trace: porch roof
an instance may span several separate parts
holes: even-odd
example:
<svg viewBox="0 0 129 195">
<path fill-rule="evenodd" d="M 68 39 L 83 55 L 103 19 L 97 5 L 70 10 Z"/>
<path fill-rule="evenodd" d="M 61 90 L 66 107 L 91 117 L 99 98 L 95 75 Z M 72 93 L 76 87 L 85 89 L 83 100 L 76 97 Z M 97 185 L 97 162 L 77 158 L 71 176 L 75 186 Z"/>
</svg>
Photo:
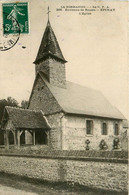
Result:
<svg viewBox="0 0 129 195">
<path fill-rule="evenodd" d="M 8 119 L 12 121 L 12 122 L 15 127 L 15 128 L 20 129 L 29 129 L 33 130 L 33 129 L 37 130 L 35 129 L 40 129 L 49 130 L 50 128 L 50 126 L 46 118 L 43 114 L 42 111 L 35 111 L 27 109 L 16 108 L 14 107 L 6 106 L 5 109 L 6 110 L 8 115 Z"/>
</svg>

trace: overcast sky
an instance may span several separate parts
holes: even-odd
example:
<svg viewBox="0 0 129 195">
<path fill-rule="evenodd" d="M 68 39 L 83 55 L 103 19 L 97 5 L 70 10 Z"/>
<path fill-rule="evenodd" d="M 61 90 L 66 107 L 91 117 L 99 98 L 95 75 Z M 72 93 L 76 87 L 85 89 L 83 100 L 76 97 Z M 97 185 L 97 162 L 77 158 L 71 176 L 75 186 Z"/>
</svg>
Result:
<svg viewBox="0 0 129 195">
<path fill-rule="evenodd" d="M 30 30 L 29 34 L 21 35 L 21 36 L 17 44 L 11 49 L 7 51 L 0 51 L 0 99 L 2 99 L 11 96 L 20 102 L 22 100 L 28 100 L 30 95 L 35 76 L 35 68 L 33 62 L 35 60 L 42 37 L 47 23 L 47 7 L 50 6 L 51 13 L 50 14 L 50 22 L 58 41 L 64 56 L 68 63 L 66 63 L 66 72 L 67 80 L 89 87 L 100 90 L 107 98 L 115 106 L 127 117 L 128 113 L 127 79 L 127 2 L 91 1 L 60 1 L 54 0 L 50 1 L 38 0 L 29 0 L 29 20 Z M 108 6 L 115 9 L 115 11 L 95 11 L 90 15 L 79 15 L 79 12 L 75 11 L 57 11 L 56 9 L 62 6 L 71 6 Z M 22 46 L 26 46 L 23 50 Z"/>
</svg>

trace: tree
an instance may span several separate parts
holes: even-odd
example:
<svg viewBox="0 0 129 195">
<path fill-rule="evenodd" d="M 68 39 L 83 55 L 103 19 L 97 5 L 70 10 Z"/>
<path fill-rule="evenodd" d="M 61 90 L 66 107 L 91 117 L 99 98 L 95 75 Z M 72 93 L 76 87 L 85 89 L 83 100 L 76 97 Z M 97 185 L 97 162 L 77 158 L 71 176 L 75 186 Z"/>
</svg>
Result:
<svg viewBox="0 0 129 195">
<path fill-rule="evenodd" d="M 17 107 L 18 107 L 18 103 L 14 98 L 10 97 L 9 98 L 8 96 L 7 101 L 8 106 Z"/>
<path fill-rule="evenodd" d="M 2 118 L 5 106 L 7 105 L 7 100 L 3 99 L 1 100 L 0 101 L 0 124 L 2 119 Z"/>
<path fill-rule="evenodd" d="M 5 106 L 7 106 L 18 107 L 18 103 L 14 98 L 10 97 L 8 97 L 7 100 L 5 99 L 0 100 L 0 124 L 2 119 L 2 118 Z"/>
<path fill-rule="evenodd" d="M 21 105 L 22 108 L 27 109 L 28 105 L 28 101 L 26 100 L 22 100 Z"/>
</svg>

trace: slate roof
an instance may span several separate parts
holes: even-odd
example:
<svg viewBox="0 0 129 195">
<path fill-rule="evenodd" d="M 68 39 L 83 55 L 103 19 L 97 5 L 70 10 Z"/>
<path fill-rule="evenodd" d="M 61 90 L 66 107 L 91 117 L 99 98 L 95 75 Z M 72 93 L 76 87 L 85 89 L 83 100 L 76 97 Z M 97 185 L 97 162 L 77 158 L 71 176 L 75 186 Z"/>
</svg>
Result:
<svg viewBox="0 0 129 195">
<path fill-rule="evenodd" d="M 96 90 L 67 81 L 67 87 L 66 89 L 57 87 L 53 85 L 50 85 L 44 77 L 43 73 L 41 71 L 39 74 L 45 82 L 48 87 L 54 96 L 58 103 L 61 107 L 64 112 L 73 114 L 77 114 L 95 116 L 105 117 L 109 118 L 120 119 L 125 119 L 124 117 L 118 109 L 112 105 L 110 103 L 104 96 L 100 91 Z"/>
<path fill-rule="evenodd" d="M 39 49 L 36 59 L 34 63 L 37 63 L 41 60 L 46 58 L 50 56 L 57 59 L 62 61 L 65 62 L 67 61 L 64 58 L 60 48 L 58 42 L 54 33 L 50 24 L 49 19 L 43 36 Z"/>
<path fill-rule="evenodd" d="M 5 108 L 9 117 L 9 118 L 12 122 L 15 127 L 16 128 L 23 129 L 21 128 L 25 129 L 23 128 L 30 129 L 50 129 L 50 127 L 46 119 L 43 115 L 44 114 L 40 111 L 34 111 L 27 109 L 16 108 L 14 107 L 6 106 Z"/>
</svg>

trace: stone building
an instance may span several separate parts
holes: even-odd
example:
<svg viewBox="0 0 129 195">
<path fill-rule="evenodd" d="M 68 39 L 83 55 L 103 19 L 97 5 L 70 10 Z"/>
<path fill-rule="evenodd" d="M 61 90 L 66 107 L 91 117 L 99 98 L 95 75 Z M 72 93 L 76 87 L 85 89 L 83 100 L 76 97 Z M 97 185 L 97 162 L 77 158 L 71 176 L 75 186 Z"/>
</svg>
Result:
<svg viewBox="0 0 129 195">
<path fill-rule="evenodd" d="M 9 137 L 7 135 L 7 127 L 14 129 L 12 132 L 14 137 L 13 138 L 19 147 L 22 143 L 24 139 L 24 144 L 46 144 L 50 149 L 69 150 L 94 150 L 105 149 L 109 150 L 121 148 L 120 139 L 120 135 L 122 131 L 122 121 L 124 117 L 117 108 L 111 105 L 107 99 L 103 96 L 101 92 L 70 82 L 66 81 L 65 63 L 67 62 L 62 53 L 55 35 L 52 28 L 49 19 L 47 24 L 36 59 L 34 62 L 35 66 L 35 79 L 29 101 L 28 108 L 29 109 L 21 110 L 14 108 L 6 108 L 3 119 L 3 127 L 6 131 L 5 141 L 7 146 Z M 15 116 L 10 123 L 11 113 L 13 112 Z M 15 126 L 12 126 L 13 120 L 15 120 Z M 25 139 L 19 137 L 24 134 Z M 19 125 L 24 123 L 24 127 Z M 49 122 L 42 122 L 47 121 Z"/>
<path fill-rule="evenodd" d="M 62 53 L 55 35 L 52 28 L 49 19 L 42 39 L 36 59 L 34 62 L 35 66 L 36 77 L 34 83 L 29 102 L 28 109 L 35 110 L 42 110 L 48 121 L 52 129 L 49 132 L 49 147 L 55 149 L 68 150 L 103 149 L 116 149 L 120 147 L 119 142 L 119 137 L 122 130 L 122 121 L 124 117 L 120 112 L 120 111 L 110 104 L 107 99 L 103 96 L 101 92 L 70 82 L 66 81 L 65 65 L 66 61 Z"/>
</svg>

